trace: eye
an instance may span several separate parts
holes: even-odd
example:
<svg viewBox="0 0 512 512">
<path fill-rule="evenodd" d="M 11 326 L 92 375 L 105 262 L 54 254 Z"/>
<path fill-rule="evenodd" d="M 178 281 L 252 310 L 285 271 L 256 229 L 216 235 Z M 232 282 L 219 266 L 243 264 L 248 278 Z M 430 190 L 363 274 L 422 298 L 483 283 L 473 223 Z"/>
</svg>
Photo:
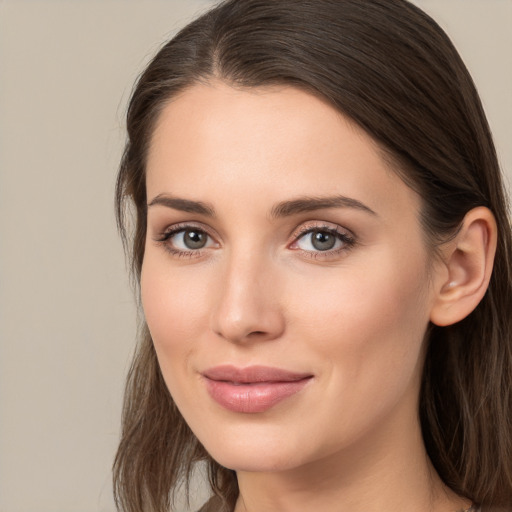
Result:
<svg viewBox="0 0 512 512">
<path fill-rule="evenodd" d="M 175 248 L 182 250 L 197 250 L 206 247 L 209 241 L 209 236 L 204 232 L 197 229 L 184 229 L 175 233 L 170 237 Z"/>
<path fill-rule="evenodd" d="M 291 248 L 308 252 L 323 253 L 335 253 L 351 248 L 355 243 L 355 238 L 347 231 L 341 231 L 339 227 L 328 227 L 318 226 L 320 227 L 307 228 L 297 237 Z"/>
<path fill-rule="evenodd" d="M 332 233 L 325 231 L 313 231 L 301 237 L 298 242 L 298 247 L 304 250 L 312 250 L 325 251 L 333 249 L 336 245 L 337 242 L 340 243 L 340 240 L 335 237 Z"/>
<path fill-rule="evenodd" d="M 206 231 L 200 228 L 193 226 L 181 226 L 172 227 L 162 234 L 156 241 L 164 245 L 165 249 L 174 255 L 181 256 L 185 256 L 200 255 L 202 249 L 214 247 L 218 245 Z"/>
</svg>

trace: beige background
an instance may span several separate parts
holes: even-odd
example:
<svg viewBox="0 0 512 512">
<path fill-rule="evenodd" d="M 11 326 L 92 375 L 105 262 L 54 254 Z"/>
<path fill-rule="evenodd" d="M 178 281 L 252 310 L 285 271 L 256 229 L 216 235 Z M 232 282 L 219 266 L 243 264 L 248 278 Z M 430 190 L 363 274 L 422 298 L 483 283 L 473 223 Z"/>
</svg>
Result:
<svg viewBox="0 0 512 512">
<path fill-rule="evenodd" d="M 211 2 L 204 0 L 60 0 L 0 0 L 0 512 L 112 512 L 110 468 L 118 437 L 122 385 L 134 344 L 135 310 L 128 285 L 120 243 L 115 230 L 112 200 L 116 168 L 123 140 L 123 115 L 131 84 L 149 57 L 164 39 Z M 512 179 L 512 0 L 416 0 L 450 33 L 474 76 L 494 131 L 503 167 Z"/>
</svg>

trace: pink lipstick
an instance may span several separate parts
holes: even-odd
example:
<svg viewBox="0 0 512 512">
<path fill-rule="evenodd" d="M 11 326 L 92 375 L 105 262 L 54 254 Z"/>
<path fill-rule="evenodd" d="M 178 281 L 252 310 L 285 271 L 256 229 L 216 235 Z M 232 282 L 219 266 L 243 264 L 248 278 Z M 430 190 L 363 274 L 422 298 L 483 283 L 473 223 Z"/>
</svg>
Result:
<svg viewBox="0 0 512 512">
<path fill-rule="evenodd" d="M 223 407 L 234 412 L 247 413 L 255 413 L 264 412 L 280 402 L 302 390 L 308 383 L 312 379 L 313 375 L 264 366 L 254 366 L 243 368 L 238 368 L 228 365 L 214 367 L 202 373 L 205 381 L 207 390 L 212 398 Z"/>
</svg>

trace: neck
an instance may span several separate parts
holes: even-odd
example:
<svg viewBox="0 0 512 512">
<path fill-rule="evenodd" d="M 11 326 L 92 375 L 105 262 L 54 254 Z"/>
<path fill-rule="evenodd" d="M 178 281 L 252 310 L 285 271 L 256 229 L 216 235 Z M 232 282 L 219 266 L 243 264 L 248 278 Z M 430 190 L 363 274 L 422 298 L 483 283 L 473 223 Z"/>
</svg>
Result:
<svg viewBox="0 0 512 512">
<path fill-rule="evenodd" d="M 454 512 L 467 509 L 471 503 L 452 492 L 444 485 L 432 466 L 424 447 L 418 418 L 408 425 L 404 425 L 399 416 L 389 420 L 387 425 L 379 425 L 378 432 L 369 432 L 362 436 L 348 448 L 340 450 L 291 470 L 262 473 L 237 472 L 240 493 L 235 512 L 257 512 L 263 510 L 267 512 L 298 512 L 316 510 L 327 512 L 392 512 L 413 510 L 420 512 Z"/>
</svg>

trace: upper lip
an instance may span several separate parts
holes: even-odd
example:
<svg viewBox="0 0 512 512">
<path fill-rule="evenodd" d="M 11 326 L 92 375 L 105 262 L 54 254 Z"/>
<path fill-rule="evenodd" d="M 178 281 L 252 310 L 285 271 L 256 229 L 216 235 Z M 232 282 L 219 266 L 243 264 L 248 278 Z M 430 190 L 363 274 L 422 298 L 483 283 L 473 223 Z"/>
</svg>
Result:
<svg viewBox="0 0 512 512">
<path fill-rule="evenodd" d="M 290 382 L 297 381 L 314 376 L 308 373 L 292 371 L 279 368 L 256 365 L 243 368 L 238 368 L 232 365 L 222 365 L 208 369 L 202 373 L 206 378 L 217 381 L 222 381 L 240 383 L 278 382 Z"/>
</svg>

